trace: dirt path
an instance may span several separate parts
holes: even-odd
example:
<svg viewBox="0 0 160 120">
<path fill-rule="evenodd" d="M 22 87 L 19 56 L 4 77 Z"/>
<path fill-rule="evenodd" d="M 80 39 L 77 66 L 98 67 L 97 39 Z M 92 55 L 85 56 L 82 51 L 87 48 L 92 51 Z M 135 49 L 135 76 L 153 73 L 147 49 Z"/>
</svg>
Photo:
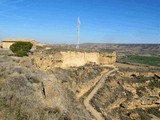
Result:
<svg viewBox="0 0 160 120">
<path fill-rule="evenodd" d="M 90 101 L 97 92 L 99 88 L 100 89 L 102 87 L 105 82 L 105 81 L 109 74 L 110 74 L 117 70 L 117 68 L 114 68 L 114 69 L 104 74 L 101 78 L 98 83 L 88 96 L 84 99 L 84 104 L 87 110 L 98 120 L 104 120 L 104 119 L 99 112 L 98 112 L 93 108 L 95 107 L 91 107 L 93 106 L 89 103 Z"/>
</svg>

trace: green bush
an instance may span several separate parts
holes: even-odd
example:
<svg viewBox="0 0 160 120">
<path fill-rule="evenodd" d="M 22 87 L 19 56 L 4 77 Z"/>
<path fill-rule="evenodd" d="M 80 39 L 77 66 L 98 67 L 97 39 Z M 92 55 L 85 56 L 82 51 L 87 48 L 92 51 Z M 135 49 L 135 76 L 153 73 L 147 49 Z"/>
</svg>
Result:
<svg viewBox="0 0 160 120">
<path fill-rule="evenodd" d="M 20 57 L 27 56 L 28 55 L 26 51 L 19 50 L 21 51 L 17 51 L 16 54 L 19 58 Z"/>
<path fill-rule="evenodd" d="M 16 42 L 10 46 L 10 49 L 14 54 L 15 52 L 16 56 L 21 57 L 29 55 L 27 54 L 30 50 L 32 48 L 33 44 L 29 42 Z"/>
</svg>

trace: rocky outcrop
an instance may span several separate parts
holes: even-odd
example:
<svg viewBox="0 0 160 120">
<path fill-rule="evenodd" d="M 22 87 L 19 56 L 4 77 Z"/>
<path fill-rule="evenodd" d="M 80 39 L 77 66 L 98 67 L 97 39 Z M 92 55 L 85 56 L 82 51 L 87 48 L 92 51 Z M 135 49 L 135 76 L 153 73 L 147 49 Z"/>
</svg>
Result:
<svg viewBox="0 0 160 120">
<path fill-rule="evenodd" d="M 122 75 L 123 73 L 123 77 L 127 77 L 140 76 L 150 77 L 151 76 L 155 76 L 159 77 L 160 76 L 160 72 L 156 71 L 157 72 L 148 72 L 150 71 L 144 72 L 146 71 L 142 72 L 138 72 L 134 71 L 132 72 L 123 72 Z"/>
<path fill-rule="evenodd" d="M 5 119 L 12 120 L 18 119 L 33 120 L 65 120 L 63 119 L 70 120 L 83 120 L 85 117 L 87 120 L 91 120 L 92 118 L 84 107 L 79 101 L 71 90 L 63 86 L 59 79 L 54 74 L 50 74 L 47 72 L 32 68 L 29 68 L 31 65 L 26 62 L 24 62 L 24 66 L 19 65 L 19 62 L 23 62 L 19 59 L 17 58 L 11 58 L 10 56 L 4 57 L 0 55 L 0 63 L 1 61 L 0 68 L 0 116 L 1 120 L 7 120 Z M 23 60 L 24 61 L 25 56 Z"/>
<path fill-rule="evenodd" d="M 114 64 L 116 61 L 116 54 L 115 52 L 111 53 L 105 53 L 91 52 L 89 53 L 85 52 L 81 52 L 70 51 L 66 52 L 58 52 L 54 54 L 45 55 L 41 54 L 34 55 L 32 58 L 38 68 L 45 70 L 50 69 L 56 67 L 66 68 L 71 67 L 77 67 L 82 66 L 88 63 L 91 63 L 100 65 L 105 66 Z"/>
</svg>

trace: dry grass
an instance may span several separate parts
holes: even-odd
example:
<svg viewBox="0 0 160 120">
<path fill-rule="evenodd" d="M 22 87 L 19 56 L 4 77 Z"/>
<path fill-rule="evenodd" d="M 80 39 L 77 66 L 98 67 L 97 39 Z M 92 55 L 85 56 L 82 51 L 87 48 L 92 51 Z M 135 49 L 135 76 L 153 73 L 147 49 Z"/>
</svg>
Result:
<svg viewBox="0 0 160 120">
<path fill-rule="evenodd" d="M 0 116 L 1 120 L 74 120 L 79 119 L 77 120 L 88 119 L 86 120 L 93 119 L 85 109 L 84 107 L 75 96 L 75 95 L 71 90 L 64 87 L 63 86 L 60 81 L 58 81 L 52 73 L 45 72 L 35 69 L 19 66 L 18 62 L 13 60 L 10 56 L 6 55 L 0 55 L 0 62 L 1 60 L 0 69 Z M 63 78 L 63 81 L 67 75 L 61 74 L 58 69 L 55 75 L 59 78 Z M 45 91 L 45 96 L 43 95 L 44 93 Z M 43 82 L 43 87 L 42 85 Z"/>
</svg>

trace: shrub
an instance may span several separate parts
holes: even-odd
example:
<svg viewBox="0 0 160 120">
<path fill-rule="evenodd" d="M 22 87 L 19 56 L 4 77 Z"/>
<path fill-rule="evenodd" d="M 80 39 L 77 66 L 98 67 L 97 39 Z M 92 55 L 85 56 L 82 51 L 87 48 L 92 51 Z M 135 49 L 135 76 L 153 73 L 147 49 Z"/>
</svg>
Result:
<svg viewBox="0 0 160 120">
<path fill-rule="evenodd" d="M 153 108 L 148 108 L 147 111 L 149 114 L 152 114 L 160 118 L 159 109 L 160 108 L 157 107 Z"/>
<path fill-rule="evenodd" d="M 19 110 L 15 112 L 15 120 L 22 120 L 23 119 L 21 115 L 20 110 Z"/>
<path fill-rule="evenodd" d="M 21 51 L 17 51 L 16 54 L 19 58 L 20 57 L 27 56 L 28 55 L 26 51 L 19 50 Z"/>
<path fill-rule="evenodd" d="M 27 54 L 30 50 L 32 48 L 33 44 L 29 42 L 16 42 L 10 46 L 10 49 L 14 54 L 15 52 L 16 56 L 21 57 L 29 55 Z"/>
<path fill-rule="evenodd" d="M 149 114 L 144 110 L 140 108 L 136 108 L 134 111 L 138 113 L 140 116 L 141 120 L 151 120 L 151 116 L 149 116 Z"/>
<path fill-rule="evenodd" d="M 146 88 L 141 86 L 137 88 L 136 91 L 137 95 L 140 97 L 144 96 L 143 95 L 143 92 L 146 92 Z"/>
<path fill-rule="evenodd" d="M 8 107 L 5 101 L 1 99 L 0 100 L 0 110 L 1 110 L 6 107 Z"/>
<path fill-rule="evenodd" d="M 154 87 L 159 88 L 160 88 L 160 81 L 158 80 L 151 80 L 149 84 L 147 85 L 151 88 L 156 88 Z"/>
</svg>

